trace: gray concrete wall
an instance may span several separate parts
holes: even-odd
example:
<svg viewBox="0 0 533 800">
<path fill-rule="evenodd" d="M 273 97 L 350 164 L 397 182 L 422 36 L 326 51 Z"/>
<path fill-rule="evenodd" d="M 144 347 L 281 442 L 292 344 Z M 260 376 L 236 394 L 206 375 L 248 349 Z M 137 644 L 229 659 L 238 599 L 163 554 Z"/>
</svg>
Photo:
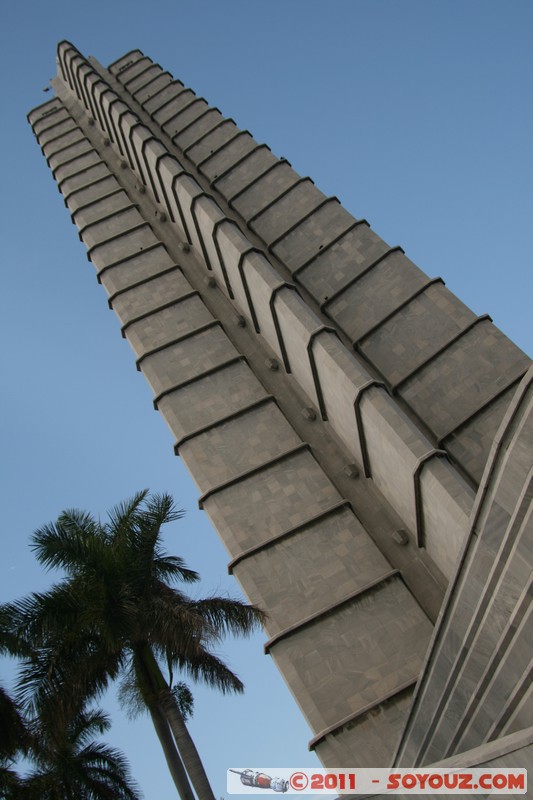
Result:
<svg viewBox="0 0 533 800">
<path fill-rule="evenodd" d="M 418 765 L 444 759 L 528 727 L 533 719 L 533 700 L 531 674 L 531 586 L 533 562 L 531 545 L 533 538 L 532 502 L 533 492 L 531 458 L 533 450 L 533 369 L 529 369 L 507 412 L 493 447 L 473 512 L 470 532 L 423 670 L 396 760 L 401 765 Z"/>
<path fill-rule="evenodd" d="M 457 771 L 467 772 L 471 769 L 481 769 L 485 768 L 493 770 L 498 774 L 498 768 L 511 769 L 527 769 L 529 778 L 533 765 L 533 726 L 502 737 L 497 740 L 475 747 L 460 754 L 443 760 L 423 768 L 421 772 L 430 772 L 432 767 Z M 462 793 L 462 797 L 475 799 L 483 797 L 496 797 L 500 800 L 512 800 L 518 796 L 529 796 L 530 788 L 528 792 L 519 794 L 513 793 L 486 794 L 474 793 L 470 794 Z M 407 800 L 414 794 L 400 792 L 393 795 L 398 800 Z M 392 796 L 388 795 L 366 795 L 370 800 L 383 800 Z M 434 794 L 430 797 L 442 796 Z M 422 798 L 427 795 L 417 795 Z"/>
<path fill-rule="evenodd" d="M 283 288 L 283 277 L 264 254 L 250 253 L 252 243 L 197 181 L 201 174 L 188 175 L 177 158 L 170 155 L 144 122 L 130 113 L 126 104 L 103 83 L 90 84 L 94 69 L 66 44 L 63 48 L 66 75 L 83 100 L 82 75 L 108 113 L 108 131 L 122 131 L 116 137 L 116 146 L 157 200 L 165 204 L 181 235 L 188 238 L 239 310 L 273 350 L 287 371 L 293 374 L 321 416 L 326 419 L 398 513 L 417 544 L 423 546 L 445 574 L 449 575 L 464 535 L 473 494 L 457 472 L 439 463 L 441 457 L 430 441 L 381 386 L 373 390 L 374 402 L 362 396 L 372 378 L 367 368 L 339 344 L 335 360 L 322 361 L 319 343 L 327 337 L 337 342 L 337 334 L 324 329 L 324 323 L 289 286 Z M 224 124 L 219 120 L 213 133 L 200 133 L 199 142 L 186 151 L 187 159 L 194 150 L 200 164 L 218 148 L 220 158 L 224 157 L 224 173 L 229 169 L 228 155 L 236 147 L 248 149 L 250 137 L 237 132 L 220 143 L 216 137 L 225 136 L 232 123 Z M 158 109 L 150 114 L 162 127 L 160 133 L 180 122 L 185 109 L 202 108 L 202 118 L 207 118 L 206 109 L 179 83 L 167 97 L 164 90 L 158 98 Z M 137 73 L 155 75 L 147 60 L 136 53 L 113 66 L 129 94 L 136 93 Z M 287 221 L 300 214 L 291 192 L 278 201 L 271 199 L 259 214 L 265 232 L 265 214 Z M 349 389 L 343 398 L 342 419 L 336 411 L 339 404 L 336 388 L 348 382 Z M 317 192 L 311 183 L 295 177 L 296 190 Z M 440 534 L 443 519 L 447 525 L 447 542 L 443 548 Z M 430 500 L 425 499 L 424 487 L 429 484 L 433 489 Z M 282 203 L 290 195 L 290 213 Z M 248 223 L 255 228 L 259 217 Z"/>
<path fill-rule="evenodd" d="M 162 132 L 179 149 L 188 168 L 196 167 L 220 203 L 225 202 L 268 251 L 274 262 L 306 292 L 309 300 L 337 325 L 339 330 L 373 371 L 377 372 L 425 429 L 441 444 L 474 482 L 479 482 L 493 438 L 511 395 L 529 362 L 525 356 L 493 326 L 488 315 L 478 318 L 445 288 L 441 279 L 430 280 L 396 247 L 391 247 L 371 230 L 365 220 L 354 220 L 335 198 L 325 197 L 309 179 L 301 178 L 284 159 L 280 160 L 200 99 L 138 51 L 116 61 L 111 70 L 136 104 L 150 113 Z M 182 111 L 186 102 L 190 112 Z"/>
<path fill-rule="evenodd" d="M 58 120 L 68 117 L 85 136 L 77 158 L 65 162 L 53 155 L 55 174 L 110 303 L 118 315 L 140 366 L 154 392 L 154 399 L 202 493 L 202 504 L 223 536 L 234 571 L 251 600 L 269 609 L 267 650 L 278 663 L 319 740 L 315 743 L 319 756 L 329 728 L 335 728 L 340 747 L 336 763 L 346 763 L 352 756 L 337 725 L 347 716 L 369 716 L 369 697 L 380 701 L 385 691 L 403 707 L 416 679 L 431 630 L 428 617 L 402 579 L 370 537 L 366 529 L 316 458 L 312 447 L 281 411 L 274 393 L 268 392 L 242 354 L 250 350 L 250 342 L 236 345 L 226 333 L 219 316 L 229 325 L 233 313 L 227 301 L 220 315 L 205 301 L 222 294 L 204 284 L 205 269 L 194 252 L 180 251 L 181 238 L 164 235 L 169 221 L 148 225 L 145 220 L 153 217 L 153 201 L 146 192 L 134 197 L 139 185 L 135 175 L 123 169 L 102 134 L 79 117 L 81 110 L 73 100 L 53 101 L 29 117 L 44 150 Z M 351 649 L 330 634 L 341 623 L 358 638 L 365 638 L 383 627 L 382 639 L 355 666 L 351 658 Z M 400 732 L 400 714 L 394 714 L 388 738 L 381 733 L 383 757 L 387 758 Z M 312 424 L 299 414 L 304 401 L 290 390 L 303 426 Z M 262 363 L 269 353 L 253 344 Z M 315 663 L 312 672 L 293 664 Z M 388 528 L 395 530 L 398 521 L 388 520 Z M 359 679 L 357 694 L 350 674 Z M 234 328 L 250 340 L 250 331 Z M 379 620 L 370 613 L 372 608 L 380 610 Z M 401 673 L 395 674 L 395 664 L 401 665 Z M 265 367 L 263 372 L 282 378 Z"/>
</svg>

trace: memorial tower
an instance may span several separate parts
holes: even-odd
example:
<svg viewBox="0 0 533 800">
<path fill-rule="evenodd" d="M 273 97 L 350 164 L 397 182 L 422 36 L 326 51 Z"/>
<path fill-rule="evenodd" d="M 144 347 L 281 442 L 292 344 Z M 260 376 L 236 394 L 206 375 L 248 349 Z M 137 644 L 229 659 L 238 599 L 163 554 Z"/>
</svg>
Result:
<svg viewBox="0 0 533 800">
<path fill-rule="evenodd" d="M 484 316 L 477 317 L 436 278 L 430 279 L 396 245 L 392 247 L 291 167 L 137 49 L 105 68 L 67 42 L 59 43 L 55 97 L 27 115 L 102 286 L 154 394 L 154 405 L 164 418 L 200 491 L 200 502 L 229 551 L 229 567 L 250 599 L 268 613 L 266 652 L 275 660 L 315 734 L 310 744 L 326 766 L 385 766 L 394 758 L 427 763 L 524 730 L 528 711 L 527 649 L 522 626 L 528 557 L 525 535 L 529 496 L 526 481 L 530 391 L 529 359 Z M 471 705 L 466 719 L 462 691 L 489 691 L 491 719 Z M 504 704 L 495 699 L 507 685 L 503 677 L 491 696 L 490 676 L 505 672 L 511 654 L 515 665 Z M 437 633 L 431 637 L 450 580 L 452 585 Z M 445 681 L 440 651 L 452 666 L 453 679 Z M 430 730 L 420 729 L 433 701 Z M 449 702 L 453 731 L 444 726 Z M 435 705 L 433 687 L 438 683 L 441 700 Z"/>
</svg>

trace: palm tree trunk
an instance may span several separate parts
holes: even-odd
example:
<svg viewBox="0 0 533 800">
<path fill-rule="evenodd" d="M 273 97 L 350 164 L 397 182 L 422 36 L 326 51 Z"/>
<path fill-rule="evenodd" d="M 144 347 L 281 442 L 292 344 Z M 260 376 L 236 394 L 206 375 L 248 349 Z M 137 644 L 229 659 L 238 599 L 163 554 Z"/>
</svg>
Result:
<svg viewBox="0 0 533 800">
<path fill-rule="evenodd" d="M 181 760 L 199 800 L 215 800 L 214 795 L 198 752 L 186 726 L 181 712 L 175 698 L 166 682 L 155 657 L 151 649 L 147 644 L 138 649 L 139 666 L 149 679 L 153 691 L 156 686 L 155 694 L 157 704 L 165 718 L 172 732 Z"/>
<path fill-rule="evenodd" d="M 140 646 L 134 650 L 134 665 L 138 688 L 149 711 L 157 735 L 164 753 L 169 770 L 181 800 L 196 800 L 185 768 L 179 753 L 164 711 L 160 706 L 158 698 L 162 690 L 168 688 L 154 656 L 149 646 L 145 644 Z"/>
<path fill-rule="evenodd" d="M 188 777 L 175 745 L 169 725 L 164 713 L 158 706 L 149 709 L 153 724 L 163 750 L 168 768 L 181 800 L 195 800 L 195 798 Z"/>
<path fill-rule="evenodd" d="M 192 784 L 199 800 L 215 800 L 214 795 L 201 760 L 193 740 L 187 728 L 181 712 L 175 699 L 167 686 L 160 694 L 159 703 L 171 729 L 178 749 Z"/>
</svg>

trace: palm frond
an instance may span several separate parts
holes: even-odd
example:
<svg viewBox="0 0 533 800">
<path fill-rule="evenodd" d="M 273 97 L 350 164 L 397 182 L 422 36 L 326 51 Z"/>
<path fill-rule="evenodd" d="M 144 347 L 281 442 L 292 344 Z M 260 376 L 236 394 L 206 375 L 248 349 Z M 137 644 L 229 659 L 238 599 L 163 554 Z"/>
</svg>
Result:
<svg viewBox="0 0 533 800">
<path fill-rule="evenodd" d="M 186 659 L 176 653 L 173 662 L 176 667 L 190 676 L 193 680 L 203 682 L 225 694 L 230 693 L 243 693 L 244 685 L 240 679 L 219 657 L 205 649 L 199 647 L 196 657 L 189 655 Z"/>
<path fill-rule="evenodd" d="M 95 742 L 91 747 L 85 748 L 80 755 L 80 760 L 84 765 L 84 774 L 83 788 L 88 791 L 87 800 L 139 800 L 141 793 L 139 788 L 132 778 L 128 762 L 120 751 L 107 745 Z"/>
<path fill-rule="evenodd" d="M 79 599 L 68 581 L 63 581 L 46 592 L 34 593 L 15 602 L 3 605 L 0 609 L 0 616 L 2 628 L 2 638 L 5 643 L 10 641 L 13 648 L 18 647 L 22 656 L 32 653 L 27 649 L 39 644 L 52 631 L 65 632 L 75 619 L 79 609 Z"/>
<path fill-rule="evenodd" d="M 69 575 L 74 575 L 91 567 L 98 569 L 100 563 L 106 552 L 104 532 L 97 522 L 88 514 L 74 509 L 65 511 L 61 514 L 56 523 L 49 523 L 33 533 L 31 547 L 40 563 L 47 569 L 57 568 L 62 569 Z"/>
<path fill-rule="evenodd" d="M 101 735 L 107 732 L 111 727 L 111 720 L 108 714 L 100 709 L 92 709 L 87 711 L 83 710 L 75 716 L 67 725 L 67 730 L 71 741 L 75 742 L 78 747 L 87 747 L 92 743 L 92 739 L 96 733 Z"/>
<path fill-rule="evenodd" d="M 108 513 L 109 523 L 107 527 L 112 537 L 114 538 L 127 531 L 136 524 L 141 507 L 149 493 L 147 488 L 136 493 L 130 498 L 115 505 Z"/>
<path fill-rule="evenodd" d="M 10 759 L 15 756 L 17 752 L 27 753 L 29 745 L 29 734 L 26 722 L 18 704 L 1 685 L 0 687 L 0 760 Z"/>
<path fill-rule="evenodd" d="M 217 632 L 195 609 L 190 607 L 187 601 L 176 591 L 166 587 L 168 591 L 166 596 L 157 595 L 152 598 L 144 617 L 146 628 L 144 634 L 145 641 L 159 651 L 164 659 L 166 651 L 180 651 L 184 654 L 196 652 L 199 643 L 218 641 Z M 142 635 L 142 626 L 140 631 Z"/>
<path fill-rule="evenodd" d="M 17 699 L 28 714 L 54 720 L 54 724 L 63 723 L 81 710 L 88 699 L 98 697 L 104 692 L 110 681 L 115 678 L 123 667 L 125 656 L 121 650 L 110 652 L 102 648 L 97 638 L 88 638 L 84 640 L 76 639 L 60 642 L 53 642 L 47 647 L 41 647 L 34 651 L 33 657 L 22 662 L 19 670 Z"/>
<path fill-rule="evenodd" d="M 19 633 L 13 619 L 13 611 L 17 604 L 9 603 L 0 605 L 0 655 L 7 655 L 20 658 L 23 658 L 31 654 L 32 648 Z"/>
<path fill-rule="evenodd" d="M 191 691 L 185 682 L 179 681 L 171 690 L 172 693 L 176 701 L 185 722 L 192 717 L 194 708 L 194 699 Z"/>
<path fill-rule="evenodd" d="M 34 800 L 34 797 L 25 792 L 24 781 L 22 777 L 12 768 L 10 763 L 4 763 L 4 761 L 0 756 L 0 797 L 12 800 Z M 40 800 L 40 798 L 35 797 L 35 800 Z"/>
<path fill-rule="evenodd" d="M 155 493 L 146 501 L 146 518 L 151 521 L 151 524 L 159 528 L 164 524 L 170 523 L 178 520 L 184 517 L 185 513 L 184 509 L 177 508 L 172 496 L 167 493 L 163 493 L 159 494 Z"/>
<path fill-rule="evenodd" d="M 129 670 L 121 679 L 119 685 L 117 694 L 120 706 L 121 706 L 130 720 L 134 720 L 142 714 L 148 712 L 148 707 L 139 684 L 139 679 L 133 670 Z"/>
<path fill-rule="evenodd" d="M 198 572 L 187 567 L 183 559 L 177 556 L 163 555 L 154 555 L 153 568 L 154 576 L 157 580 L 174 582 L 179 581 L 186 583 L 193 583 L 201 580 Z"/>
<path fill-rule="evenodd" d="M 190 607 L 213 626 L 218 632 L 222 636 L 228 633 L 241 636 L 247 636 L 260 628 L 266 620 L 266 614 L 256 606 L 247 604 L 240 600 L 227 597 L 218 597 L 214 596 L 205 599 L 190 601 Z"/>
</svg>

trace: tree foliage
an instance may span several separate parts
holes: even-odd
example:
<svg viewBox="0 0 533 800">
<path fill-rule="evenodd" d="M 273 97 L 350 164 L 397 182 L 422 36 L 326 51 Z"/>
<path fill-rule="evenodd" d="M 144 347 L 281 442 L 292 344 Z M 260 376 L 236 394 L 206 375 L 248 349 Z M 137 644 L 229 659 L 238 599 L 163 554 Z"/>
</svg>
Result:
<svg viewBox="0 0 533 800">
<path fill-rule="evenodd" d="M 99 697 L 111 681 L 121 680 L 121 697 L 126 698 L 129 710 L 145 707 L 151 715 L 181 798 L 192 799 L 189 778 L 200 800 L 212 800 L 213 795 L 200 760 L 184 723 L 192 708 L 192 694 L 183 680 L 174 681 L 175 674 L 202 681 L 224 693 L 244 691 L 242 681 L 216 654 L 215 649 L 227 634 L 248 636 L 265 618 L 258 608 L 228 597 L 190 598 L 180 586 L 196 583 L 200 578 L 181 558 L 167 554 L 161 542 L 161 527 L 184 516 L 169 494 L 149 495 L 147 489 L 113 508 L 104 522 L 77 508 L 64 511 L 56 522 L 43 526 L 33 535 L 32 546 L 40 563 L 48 569 L 60 569 L 65 577 L 45 592 L 35 593 L 0 608 L 0 639 L 6 650 L 23 658 L 19 681 L 18 701 L 31 718 L 49 718 L 53 715 L 64 738 L 52 744 L 56 750 L 74 736 L 83 736 L 85 722 L 90 731 L 104 720 L 85 711 L 88 701 Z M 105 755 L 102 751 L 100 769 L 105 769 Z M 96 759 L 99 750 L 90 750 Z"/>
</svg>

